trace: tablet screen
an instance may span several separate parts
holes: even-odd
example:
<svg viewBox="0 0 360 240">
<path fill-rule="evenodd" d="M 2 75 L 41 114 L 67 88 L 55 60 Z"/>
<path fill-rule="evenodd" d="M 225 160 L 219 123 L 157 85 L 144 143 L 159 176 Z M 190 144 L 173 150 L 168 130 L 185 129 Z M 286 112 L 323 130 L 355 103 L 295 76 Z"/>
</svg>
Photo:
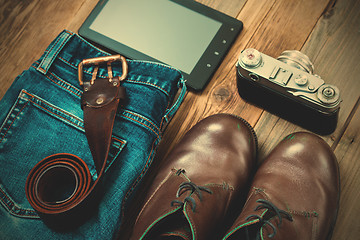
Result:
<svg viewBox="0 0 360 240">
<path fill-rule="evenodd" d="M 173 1 L 165 0 L 109 0 L 98 15 L 91 24 L 89 28 L 99 33 L 124 44 L 153 58 L 170 65 L 186 73 L 190 74 L 220 28 L 222 23 L 197 12 L 189 9 Z"/>
<path fill-rule="evenodd" d="M 242 22 L 236 19 L 193 0 L 100 0 L 96 6 L 85 21 L 79 30 L 79 34 L 94 43 L 108 50 L 121 54 L 130 59 L 158 62 L 172 66 L 180 70 L 189 88 L 196 91 L 201 90 L 205 87 L 242 29 Z"/>
</svg>

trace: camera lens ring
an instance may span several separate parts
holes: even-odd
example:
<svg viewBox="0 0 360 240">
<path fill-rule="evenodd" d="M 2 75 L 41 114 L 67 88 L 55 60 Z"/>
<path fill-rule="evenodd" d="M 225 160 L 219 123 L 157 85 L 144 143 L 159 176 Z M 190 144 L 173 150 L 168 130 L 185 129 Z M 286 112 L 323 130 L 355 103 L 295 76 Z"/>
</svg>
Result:
<svg viewBox="0 0 360 240">
<path fill-rule="evenodd" d="M 301 52 L 296 50 L 285 50 L 287 51 L 283 51 L 277 59 L 289 65 L 297 68 L 308 73 L 313 74 L 314 72 L 314 66 L 309 57 Z"/>
</svg>

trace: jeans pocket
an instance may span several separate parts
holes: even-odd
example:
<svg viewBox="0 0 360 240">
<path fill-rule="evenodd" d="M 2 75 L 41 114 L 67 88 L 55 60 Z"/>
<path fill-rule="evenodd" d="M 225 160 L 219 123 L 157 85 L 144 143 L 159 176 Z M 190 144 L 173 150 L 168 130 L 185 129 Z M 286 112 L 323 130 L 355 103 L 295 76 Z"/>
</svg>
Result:
<svg viewBox="0 0 360 240">
<path fill-rule="evenodd" d="M 88 145 L 83 126 L 84 124 L 82 119 L 50 103 L 50 101 L 45 100 L 29 92 L 22 90 L 7 116 L 3 122 L 0 129 L 0 202 L 6 211 L 15 216 L 26 218 L 39 218 L 28 202 L 25 195 L 25 184 L 29 171 L 41 160 L 50 155 L 58 153 L 69 153 L 77 156 L 83 159 L 88 167 L 93 179 L 96 179 L 96 171 Z M 119 155 L 127 142 L 113 135 L 108 160 L 107 170 Z"/>
</svg>

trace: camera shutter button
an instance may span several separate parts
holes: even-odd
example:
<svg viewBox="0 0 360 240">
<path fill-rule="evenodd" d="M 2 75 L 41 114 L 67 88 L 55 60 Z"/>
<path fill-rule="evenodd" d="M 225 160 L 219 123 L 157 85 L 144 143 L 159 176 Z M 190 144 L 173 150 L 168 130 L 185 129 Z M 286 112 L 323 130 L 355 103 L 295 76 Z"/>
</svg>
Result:
<svg viewBox="0 0 360 240">
<path fill-rule="evenodd" d="M 259 66 L 262 61 L 262 58 L 260 52 L 255 49 L 250 48 L 245 50 L 240 54 L 239 59 L 239 63 L 244 65 L 247 67 L 254 68 L 258 66 Z"/>
</svg>

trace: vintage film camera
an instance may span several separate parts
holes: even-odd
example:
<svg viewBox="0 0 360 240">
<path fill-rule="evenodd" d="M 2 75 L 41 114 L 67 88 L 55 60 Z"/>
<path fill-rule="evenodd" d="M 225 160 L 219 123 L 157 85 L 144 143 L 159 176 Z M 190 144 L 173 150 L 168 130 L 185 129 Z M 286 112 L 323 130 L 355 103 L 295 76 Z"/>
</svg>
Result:
<svg viewBox="0 0 360 240">
<path fill-rule="evenodd" d="M 322 135 L 326 135 L 332 133 L 336 128 L 340 106 L 340 94 L 339 89 L 335 86 L 327 84 L 318 76 L 313 74 L 314 67 L 309 58 L 300 52 L 295 50 L 289 50 L 285 51 L 276 59 L 259 52 L 255 49 L 250 48 L 243 50 L 239 57 L 236 65 L 237 73 L 237 85 L 239 94 L 242 98 L 302 127 Z"/>
</svg>

